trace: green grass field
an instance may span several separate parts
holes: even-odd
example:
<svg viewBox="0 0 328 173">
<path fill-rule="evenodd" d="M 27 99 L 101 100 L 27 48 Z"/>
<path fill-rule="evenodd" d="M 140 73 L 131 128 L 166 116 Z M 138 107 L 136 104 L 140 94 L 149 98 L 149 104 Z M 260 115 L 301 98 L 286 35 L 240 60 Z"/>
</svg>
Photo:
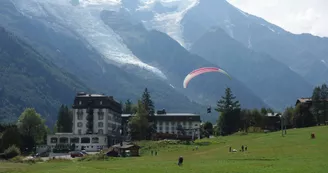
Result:
<svg viewBox="0 0 328 173">
<path fill-rule="evenodd" d="M 198 141 L 204 144 L 197 143 L 199 147 L 198 151 L 191 151 L 196 145 L 170 145 L 162 143 L 158 144 L 154 142 L 146 142 L 142 144 L 145 148 L 143 150 L 143 156 L 136 158 L 117 158 L 106 161 L 79 161 L 45 162 L 28 165 L 29 164 L 20 164 L 0 162 L 0 172 L 16 172 L 39 173 L 122 173 L 130 172 L 133 173 L 172 173 L 176 172 L 183 173 L 279 173 L 328 173 L 328 126 L 321 127 L 287 130 L 287 137 L 281 137 L 281 132 L 262 134 L 234 135 L 232 136 Z M 248 152 L 228 153 L 229 145 L 239 150 L 241 145 L 248 145 Z M 177 166 L 177 159 L 181 154 L 184 158 L 184 164 L 181 168 Z M 159 152 L 159 156 L 151 156 L 149 148 L 157 148 Z M 310 135 L 313 131 L 316 135 L 316 139 L 310 139 Z"/>
</svg>

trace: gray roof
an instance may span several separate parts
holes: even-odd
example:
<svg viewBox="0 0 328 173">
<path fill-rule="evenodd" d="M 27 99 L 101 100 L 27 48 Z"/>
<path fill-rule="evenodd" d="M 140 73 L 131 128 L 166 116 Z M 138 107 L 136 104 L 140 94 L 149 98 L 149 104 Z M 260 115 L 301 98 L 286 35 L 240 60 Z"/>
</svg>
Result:
<svg viewBox="0 0 328 173">
<path fill-rule="evenodd" d="M 199 114 L 185 113 L 173 113 L 159 114 L 156 113 L 153 115 L 158 116 L 201 116 Z M 133 116 L 133 114 L 122 114 L 122 117 L 128 117 Z"/>
<path fill-rule="evenodd" d="M 112 146 L 114 148 L 125 148 L 123 149 L 129 148 L 134 146 L 138 146 L 139 148 L 139 146 L 134 144 L 130 142 L 123 142 L 123 143 L 122 147 L 120 143 L 119 143 Z"/>
</svg>

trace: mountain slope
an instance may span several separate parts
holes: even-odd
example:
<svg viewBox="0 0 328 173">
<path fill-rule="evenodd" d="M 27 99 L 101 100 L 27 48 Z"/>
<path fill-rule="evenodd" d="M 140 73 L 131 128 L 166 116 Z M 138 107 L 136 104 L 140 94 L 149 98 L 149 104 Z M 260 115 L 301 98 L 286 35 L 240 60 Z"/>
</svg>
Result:
<svg viewBox="0 0 328 173">
<path fill-rule="evenodd" d="M 203 104 L 207 104 L 214 105 L 223 93 L 226 86 L 231 87 L 233 91 L 241 102 L 243 107 L 251 108 L 255 108 L 265 107 L 266 105 L 243 84 L 236 79 L 230 81 L 226 76 L 217 74 L 216 73 L 203 75 L 192 80 L 187 89 L 182 89 L 182 83 L 185 76 L 194 69 L 201 67 L 212 66 L 217 66 L 200 57 L 191 54 L 177 43 L 177 42 L 165 34 L 154 30 L 148 31 L 136 20 L 132 18 L 128 12 L 123 10 L 118 13 L 107 11 L 102 12 L 102 18 L 114 31 L 120 35 L 124 42 L 132 51 L 136 55 L 143 61 L 161 70 L 168 77 L 168 81 L 179 91 L 189 96 L 193 99 Z"/>
<path fill-rule="evenodd" d="M 132 64 L 126 63 L 121 64 L 109 59 L 110 57 L 105 55 L 90 42 L 79 34 L 69 23 L 65 24 L 57 21 L 56 16 L 52 16 L 42 17 L 27 15 L 21 11 L 17 10 L 10 0 L 0 6 L 1 15 L 0 19 L 2 24 L 19 36 L 35 48 L 39 52 L 46 56 L 47 59 L 52 61 L 59 67 L 74 75 L 95 92 L 112 95 L 118 100 L 124 101 L 130 98 L 135 102 L 141 95 L 145 87 L 148 87 L 157 108 L 160 109 L 164 108 L 169 112 L 189 112 L 206 113 L 206 107 L 191 101 L 185 96 L 174 89 L 164 80 L 156 74 L 148 70 Z M 46 6 L 40 9 L 56 10 L 56 8 L 51 9 Z M 217 115 L 213 117 L 209 117 L 212 121 L 216 119 Z M 101 40 L 109 42 L 113 39 L 109 38 L 108 40 Z M 70 99 L 69 103 L 73 102 Z M 100 23 L 102 21 L 95 21 Z M 54 13 L 53 10 L 50 14 Z M 101 37 L 94 38 L 100 39 Z M 105 25 L 103 28 L 107 28 Z"/>
<path fill-rule="evenodd" d="M 293 104 L 297 98 L 303 95 L 310 95 L 311 93 L 312 86 L 309 84 L 298 75 L 292 71 L 286 66 L 270 57 L 270 56 L 253 51 L 245 47 L 240 43 L 233 39 L 220 28 L 215 30 L 210 31 L 205 34 L 192 46 L 191 51 L 218 65 L 222 65 L 224 67 L 232 74 L 240 77 L 238 78 L 254 91 L 253 92 L 257 94 L 269 105 L 278 110 L 282 110 L 285 106 Z"/>
<path fill-rule="evenodd" d="M 192 44 L 212 27 L 221 27 L 233 38 L 244 44 L 248 48 L 271 55 L 275 59 L 285 64 L 302 76 L 308 81 L 315 85 L 325 82 L 328 82 L 327 75 L 328 66 L 324 63 L 328 60 L 328 38 L 322 38 L 313 36 L 309 34 L 293 34 L 258 17 L 246 13 L 236 8 L 224 0 L 220 1 L 209 1 L 203 0 L 196 6 L 187 12 L 182 21 L 183 35 L 186 42 Z"/>
<path fill-rule="evenodd" d="M 56 114 L 60 104 L 70 104 L 76 92 L 85 89 L 83 84 L 70 75 L 63 72 L 28 45 L 23 42 L 11 33 L 7 32 L 4 28 L 0 27 L 0 101 L 0 116 L 6 121 L 15 121 L 23 110 L 27 107 L 34 107 L 42 115 L 47 118 L 49 124 L 53 124 L 55 120 Z"/>
</svg>

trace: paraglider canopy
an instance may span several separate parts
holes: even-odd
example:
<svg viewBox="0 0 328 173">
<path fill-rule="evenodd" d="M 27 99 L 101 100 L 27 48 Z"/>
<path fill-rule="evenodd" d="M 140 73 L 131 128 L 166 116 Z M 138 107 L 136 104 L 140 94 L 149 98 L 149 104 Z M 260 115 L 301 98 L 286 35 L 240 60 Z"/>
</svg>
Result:
<svg viewBox="0 0 328 173">
<path fill-rule="evenodd" d="M 183 87 L 186 88 L 191 79 L 192 79 L 197 76 L 201 74 L 207 73 L 210 72 L 219 72 L 224 74 L 230 78 L 228 79 L 231 79 L 230 75 L 228 73 L 221 69 L 214 67 L 202 67 L 204 68 L 200 68 L 193 71 L 188 74 L 185 78 L 183 83 Z"/>
</svg>

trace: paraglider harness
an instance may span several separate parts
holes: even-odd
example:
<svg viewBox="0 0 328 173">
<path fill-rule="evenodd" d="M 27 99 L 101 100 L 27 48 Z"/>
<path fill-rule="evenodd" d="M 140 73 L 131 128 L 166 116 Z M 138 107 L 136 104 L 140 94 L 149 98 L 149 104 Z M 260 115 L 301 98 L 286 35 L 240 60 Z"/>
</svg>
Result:
<svg viewBox="0 0 328 173">
<path fill-rule="evenodd" d="M 183 157 L 181 155 L 178 160 L 178 165 L 181 166 L 183 162 Z"/>
</svg>

